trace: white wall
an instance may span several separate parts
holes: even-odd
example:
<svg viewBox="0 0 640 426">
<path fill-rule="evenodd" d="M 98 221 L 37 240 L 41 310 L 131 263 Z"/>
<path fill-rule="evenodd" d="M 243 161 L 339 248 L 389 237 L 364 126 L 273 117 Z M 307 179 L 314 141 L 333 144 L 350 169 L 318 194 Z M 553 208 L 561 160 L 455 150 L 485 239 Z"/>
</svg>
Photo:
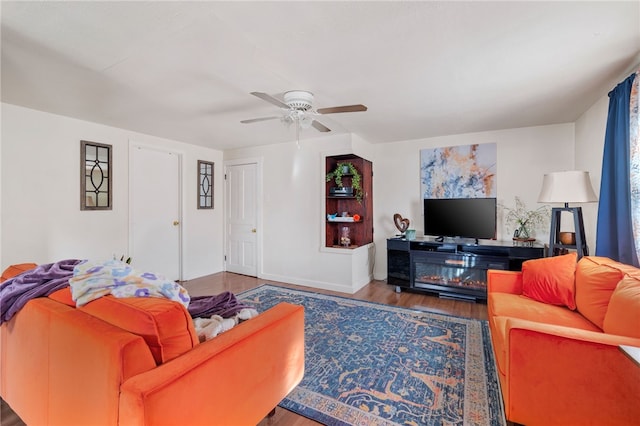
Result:
<svg viewBox="0 0 640 426">
<path fill-rule="evenodd" d="M 605 134 L 609 99 L 606 95 L 601 98 L 575 122 L 576 132 L 575 169 L 589 172 L 594 190 L 599 199 Z M 589 249 L 589 254 L 595 255 L 596 245 L 596 236 L 598 203 L 587 203 L 582 206 L 586 237 Z"/>
<path fill-rule="evenodd" d="M 187 279 L 222 271 L 222 152 L 102 125 L 28 109 L 8 104 L 2 104 L 2 126 L 1 189 L 2 201 L 1 232 L 1 267 L 22 262 L 48 263 L 67 258 L 109 258 L 114 254 L 119 256 L 128 252 L 128 148 L 130 141 L 164 147 L 181 153 L 183 160 L 183 207 L 183 278 Z M 113 145 L 113 209 L 108 211 L 79 211 L 80 139 Z M 197 159 L 215 162 L 215 210 L 196 210 Z"/>
<path fill-rule="evenodd" d="M 393 214 L 398 213 L 411 220 L 411 228 L 417 229 L 417 235 L 422 236 L 424 231 L 420 182 L 420 149 L 472 144 L 497 143 L 497 193 L 498 203 L 514 208 L 515 195 L 522 199 L 530 210 L 541 206 L 537 201 L 544 173 L 572 169 L 574 165 L 574 124 L 564 124 L 455 135 L 376 145 L 374 184 L 374 237 L 377 248 L 374 275 L 376 279 L 386 278 L 386 239 L 398 233 L 393 222 Z M 501 209 L 499 207 L 497 240 L 510 241 L 514 230 L 504 228 Z M 535 236 L 541 243 L 548 243 L 549 229 L 539 230 Z"/>
<path fill-rule="evenodd" d="M 259 266 L 258 275 L 262 278 L 350 293 L 369 282 L 372 272 L 366 273 L 369 262 L 369 251 L 367 247 L 350 250 L 324 248 L 324 218 L 325 156 L 352 153 L 366 157 L 361 151 L 361 147 L 354 147 L 351 135 L 339 135 L 321 138 L 302 140 L 299 147 L 293 142 L 250 148 L 225 151 L 225 161 L 259 158 L 263 160 L 263 229 L 257 231 L 262 233 L 262 262 Z"/>
<path fill-rule="evenodd" d="M 422 201 L 420 191 L 419 161 L 421 149 L 478 143 L 497 143 L 497 187 L 498 201 L 513 208 L 515 196 L 520 196 L 529 208 L 536 208 L 543 175 L 547 172 L 572 169 L 574 165 L 574 124 L 555 125 L 467 134 L 373 145 L 355 135 L 341 135 L 302 141 L 299 149 L 292 143 L 229 151 L 225 152 L 225 161 L 256 157 L 262 158 L 264 166 L 264 229 L 263 248 L 264 258 L 260 275 L 265 278 L 344 291 L 353 277 L 346 273 L 352 266 L 351 256 L 341 256 L 321 249 L 324 230 L 324 156 L 353 153 L 373 161 L 374 237 L 375 247 L 369 255 L 375 253 L 374 276 L 378 279 L 386 279 L 386 239 L 397 232 L 392 220 L 395 212 L 409 218 L 419 235 L 423 235 Z M 498 238 L 510 241 L 514 229 L 503 229 L 500 216 Z M 548 243 L 549 228 L 545 228 L 536 236 L 542 243 Z"/>
</svg>

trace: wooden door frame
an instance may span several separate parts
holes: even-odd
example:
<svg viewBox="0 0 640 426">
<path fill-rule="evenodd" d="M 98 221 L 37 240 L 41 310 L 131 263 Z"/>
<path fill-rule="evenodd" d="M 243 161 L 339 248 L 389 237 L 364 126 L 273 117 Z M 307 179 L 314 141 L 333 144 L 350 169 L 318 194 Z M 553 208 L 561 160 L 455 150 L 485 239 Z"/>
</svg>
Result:
<svg viewBox="0 0 640 426">
<path fill-rule="evenodd" d="M 178 150 L 176 150 L 140 142 L 129 140 L 128 169 L 128 179 L 127 183 L 128 187 L 128 250 L 130 254 L 133 249 L 133 226 L 132 222 L 133 218 L 132 209 L 133 209 L 132 182 L 132 178 L 134 174 L 132 157 L 134 149 L 141 148 L 175 154 L 178 160 L 178 220 L 180 223 L 178 241 L 178 280 L 183 281 L 183 257 L 184 241 L 183 206 L 184 200 L 183 193 L 184 153 Z"/>
<path fill-rule="evenodd" d="M 223 269 L 227 272 L 227 263 L 226 259 L 229 241 L 228 242 L 229 220 L 227 210 L 229 204 L 228 183 L 227 176 L 229 167 L 252 164 L 256 164 L 256 227 L 257 231 L 256 240 L 256 274 L 257 278 L 261 278 L 263 269 L 262 246 L 263 247 L 263 157 L 251 157 L 249 158 L 224 161 L 224 210 L 223 214 L 224 226 L 224 235 L 223 242 L 224 246 L 223 255 Z"/>
</svg>

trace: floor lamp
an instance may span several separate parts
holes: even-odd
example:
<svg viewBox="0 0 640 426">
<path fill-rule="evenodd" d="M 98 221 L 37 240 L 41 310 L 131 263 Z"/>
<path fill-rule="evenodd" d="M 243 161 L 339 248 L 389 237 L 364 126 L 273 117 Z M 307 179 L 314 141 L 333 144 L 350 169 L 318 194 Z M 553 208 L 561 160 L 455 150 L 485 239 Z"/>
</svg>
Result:
<svg viewBox="0 0 640 426">
<path fill-rule="evenodd" d="M 576 249 L 578 259 L 589 254 L 585 236 L 584 225 L 581 207 L 569 207 L 569 203 L 584 203 L 597 201 L 588 173 L 584 171 L 564 171 L 550 173 L 544 175 L 542 188 L 537 202 L 546 203 L 564 203 L 564 207 L 558 208 L 552 208 L 550 239 L 548 250 L 548 256 L 558 255 L 569 249 Z M 565 242 L 560 240 L 562 212 L 568 212 L 573 216 L 575 235 L 575 241 Z"/>
</svg>

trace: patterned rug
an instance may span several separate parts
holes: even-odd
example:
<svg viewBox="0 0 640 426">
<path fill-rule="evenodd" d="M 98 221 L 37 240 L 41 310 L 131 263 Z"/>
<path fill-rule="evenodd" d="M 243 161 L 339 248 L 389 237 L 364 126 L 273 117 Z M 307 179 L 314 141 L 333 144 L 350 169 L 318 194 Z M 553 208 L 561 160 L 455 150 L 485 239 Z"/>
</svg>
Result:
<svg viewBox="0 0 640 426">
<path fill-rule="evenodd" d="M 264 285 L 238 295 L 239 299 L 256 306 L 261 312 L 283 301 L 305 306 L 306 374 L 301 383 L 279 406 L 327 425 L 506 425 L 488 330 L 487 322 L 420 311 L 269 285 Z"/>
</svg>

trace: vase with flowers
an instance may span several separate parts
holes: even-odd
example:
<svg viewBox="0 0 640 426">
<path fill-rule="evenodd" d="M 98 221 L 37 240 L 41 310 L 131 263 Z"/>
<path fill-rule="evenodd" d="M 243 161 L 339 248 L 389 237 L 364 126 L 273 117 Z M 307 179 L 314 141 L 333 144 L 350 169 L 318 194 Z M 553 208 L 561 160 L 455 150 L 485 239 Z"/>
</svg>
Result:
<svg viewBox="0 0 640 426">
<path fill-rule="evenodd" d="M 506 212 L 505 223 L 515 227 L 513 235 L 514 240 L 534 241 L 535 230 L 547 225 L 550 215 L 549 207 L 545 205 L 533 210 L 528 210 L 525 203 L 519 197 L 515 196 L 515 208 L 504 207 L 504 211 Z"/>
</svg>

